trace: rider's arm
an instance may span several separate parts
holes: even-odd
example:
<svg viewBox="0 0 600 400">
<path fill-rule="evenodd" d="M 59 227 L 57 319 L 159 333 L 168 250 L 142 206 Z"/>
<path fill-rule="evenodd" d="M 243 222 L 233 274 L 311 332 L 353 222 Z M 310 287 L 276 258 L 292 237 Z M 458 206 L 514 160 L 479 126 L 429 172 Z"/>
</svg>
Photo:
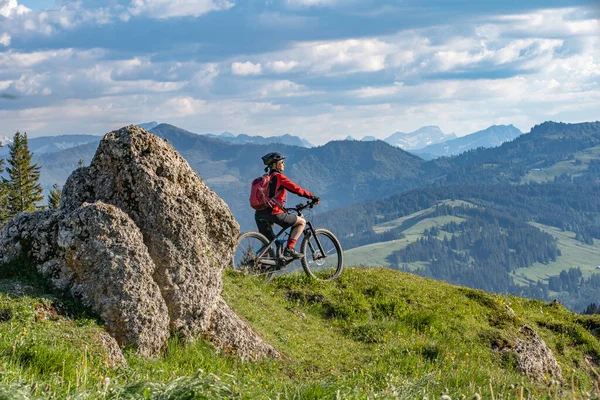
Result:
<svg viewBox="0 0 600 400">
<path fill-rule="evenodd" d="M 312 193 L 305 190 L 297 185 L 283 174 L 279 174 L 278 178 L 278 185 L 293 193 L 302 197 L 309 198 L 315 197 Z"/>
</svg>

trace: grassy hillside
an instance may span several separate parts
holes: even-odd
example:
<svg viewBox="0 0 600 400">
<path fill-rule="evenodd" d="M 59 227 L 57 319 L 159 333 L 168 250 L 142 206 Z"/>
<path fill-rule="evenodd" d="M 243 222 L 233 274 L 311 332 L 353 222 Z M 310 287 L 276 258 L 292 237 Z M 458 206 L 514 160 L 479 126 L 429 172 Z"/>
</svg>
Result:
<svg viewBox="0 0 600 400">
<path fill-rule="evenodd" d="M 435 226 L 439 227 L 449 222 L 463 222 L 463 218 L 452 216 L 434 216 L 435 207 L 431 207 L 405 216 L 373 226 L 373 232 L 380 233 L 393 229 L 400 228 L 405 236 L 401 239 L 375 243 L 351 249 L 344 252 L 344 257 L 347 264 L 351 265 L 374 266 L 391 266 L 386 258 L 395 251 L 403 248 L 422 237 L 425 230 Z M 453 207 L 470 204 L 463 201 L 445 200 L 439 203 Z M 409 267 L 414 268 L 421 267 L 420 263 L 412 263 Z M 446 235 L 451 236 L 451 234 L 441 231 L 440 237 Z"/>
<path fill-rule="evenodd" d="M 531 224 L 557 238 L 557 245 L 561 251 L 561 255 L 556 261 L 545 264 L 535 263 L 532 267 L 521 269 L 517 269 L 515 273 L 518 277 L 524 275 L 527 280 L 537 281 L 539 279 L 545 280 L 550 276 L 556 276 L 563 270 L 567 270 L 573 267 L 580 267 L 584 276 L 600 272 L 596 267 L 600 264 L 600 242 L 595 239 L 593 245 L 584 244 L 575 239 L 575 233 L 568 231 L 563 231 L 557 228 L 537 223 Z"/>
<path fill-rule="evenodd" d="M 391 229 L 400 228 L 405 236 L 401 239 L 369 244 L 344 251 L 344 258 L 349 265 L 375 266 L 390 266 L 389 262 L 386 258 L 394 252 L 405 247 L 421 238 L 425 230 L 434 227 L 440 227 L 450 222 L 460 223 L 466 219 L 454 216 L 434 216 L 435 207 L 431 207 L 403 217 L 373 226 L 373 231 L 377 233 L 381 233 Z M 451 206 L 469 205 L 469 203 L 462 201 L 453 201 L 447 200 L 439 203 Z M 409 264 L 409 268 L 416 268 L 422 266 L 419 262 Z M 445 235 L 451 238 L 451 234 L 442 230 L 439 235 L 440 239 Z"/>
<path fill-rule="evenodd" d="M 127 367 L 111 366 L 106 351 L 95 344 L 103 329 L 98 322 L 83 312 L 72 312 L 68 302 L 46 295 L 39 286 L 16 286 L 13 281 L 3 280 L 0 285 L 0 398 L 64 398 L 159 399 L 225 398 L 236 399 L 265 398 L 305 399 L 324 398 L 438 398 L 445 394 L 455 398 L 471 398 L 477 393 L 483 398 L 569 398 L 593 395 L 596 376 L 592 369 L 600 359 L 600 345 L 594 334 L 600 326 L 600 316 L 579 316 L 558 305 L 485 293 L 382 268 L 353 268 L 345 271 L 340 280 L 329 284 L 310 281 L 301 275 L 282 276 L 269 283 L 234 273 L 226 273 L 224 295 L 229 304 L 265 338 L 285 355 L 282 359 L 245 363 L 233 356 L 217 352 L 204 340 L 188 343 L 170 342 L 162 357 L 146 361 L 131 353 L 126 353 Z M 512 351 L 522 334 L 519 330 L 524 324 L 533 328 L 553 351 L 562 369 L 562 383 L 546 374 L 537 381 L 524 377 L 517 371 L 517 359 Z"/>
<path fill-rule="evenodd" d="M 574 177 L 580 176 L 581 173 L 588 170 L 591 160 L 596 160 L 600 158 L 600 146 L 596 146 L 580 151 L 576 152 L 572 155 L 571 159 L 558 162 L 555 164 L 545 168 L 540 163 L 540 167 L 529 170 L 527 174 L 521 179 L 521 183 L 553 181 L 557 177 L 564 174 Z"/>
<path fill-rule="evenodd" d="M 344 258 L 349 265 L 375 266 L 391 266 L 386 258 L 394 252 L 422 238 L 425 230 L 435 226 L 440 227 L 449 222 L 463 222 L 465 218 L 454 216 L 432 216 L 435 206 L 427 209 L 413 213 L 407 216 L 373 226 L 373 230 L 379 233 L 393 228 L 403 227 L 404 238 L 396 240 L 369 244 L 344 251 Z M 575 233 L 535 222 L 532 225 L 556 238 L 558 247 L 561 251 L 561 256 L 556 260 L 546 264 L 536 263 L 528 268 L 520 268 L 515 271 L 515 281 L 522 284 L 534 283 L 538 280 L 545 280 L 549 277 L 559 275 L 561 271 L 574 267 L 580 267 L 585 276 L 600 272 L 597 268 L 600 264 L 600 243 L 595 239 L 593 245 L 584 244 L 575 239 Z M 452 206 L 467 205 L 470 203 L 460 201 L 446 201 L 442 203 Z M 423 262 L 407 263 L 409 269 L 413 270 L 422 266 Z M 441 230 L 438 236 L 441 240 L 446 235 L 449 239 L 453 234 Z"/>
</svg>

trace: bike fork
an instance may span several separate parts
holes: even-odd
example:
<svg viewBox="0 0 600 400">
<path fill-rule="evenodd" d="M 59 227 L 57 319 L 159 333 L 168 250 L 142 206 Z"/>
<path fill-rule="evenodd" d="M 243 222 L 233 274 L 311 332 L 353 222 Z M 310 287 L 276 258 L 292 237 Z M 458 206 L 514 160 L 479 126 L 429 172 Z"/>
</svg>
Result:
<svg viewBox="0 0 600 400">
<path fill-rule="evenodd" d="M 316 239 L 315 240 L 322 259 L 326 256 L 321 244 L 315 231 L 310 221 L 307 221 L 307 229 L 305 229 L 305 235 L 306 237 L 306 232 L 311 232 L 312 236 Z M 315 254 L 315 249 L 313 245 L 310 240 L 308 242 L 308 246 L 311 252 L 311 254 Z"/>
</svg>

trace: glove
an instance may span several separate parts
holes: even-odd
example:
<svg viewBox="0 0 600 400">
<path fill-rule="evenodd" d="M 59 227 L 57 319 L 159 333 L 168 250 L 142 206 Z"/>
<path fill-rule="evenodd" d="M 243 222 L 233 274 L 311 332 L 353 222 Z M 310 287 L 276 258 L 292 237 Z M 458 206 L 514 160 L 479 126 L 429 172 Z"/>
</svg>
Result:
<svg viewBox="0 0 600 400">
<path fill-rule="evenodd" d="M 320 198 L 318 196 L 314 196 L 314 194 L 311 198 L 311 201 L 312 199 L 313 203 L 318 204 L 320 202 Z"/>
</svg>

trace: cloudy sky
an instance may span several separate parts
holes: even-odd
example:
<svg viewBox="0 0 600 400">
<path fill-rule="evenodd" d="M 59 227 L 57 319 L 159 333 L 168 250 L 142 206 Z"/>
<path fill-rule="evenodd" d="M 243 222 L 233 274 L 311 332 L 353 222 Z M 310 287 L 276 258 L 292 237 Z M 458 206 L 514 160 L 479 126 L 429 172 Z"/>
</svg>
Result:
<svg viewBox="0 0 600 400">
<path fill-rule="evenodd" d="M 497 124 L 512 124 L 525 132 L 543 121 L 579 122 L 600 120 L 600 6 L 598 0 L 522 0 L 517 2 L 450 0 L 87 0 L 0 0 L 0 135 L 11 136 L 16 130 L 27 131 L 30 137 L 77 133 L 102 134 L 127 124 L 151 121 L 167 122 L 197 133 L 233 132 L 267 136 L 291 133 L 318 144 L 352 135 L 357 138 L 369 135 L 384 138 L 397 131 L 411 132 L 425 125 L 437 125 L 445 132 L 461 136 Z"/>
</svg>

